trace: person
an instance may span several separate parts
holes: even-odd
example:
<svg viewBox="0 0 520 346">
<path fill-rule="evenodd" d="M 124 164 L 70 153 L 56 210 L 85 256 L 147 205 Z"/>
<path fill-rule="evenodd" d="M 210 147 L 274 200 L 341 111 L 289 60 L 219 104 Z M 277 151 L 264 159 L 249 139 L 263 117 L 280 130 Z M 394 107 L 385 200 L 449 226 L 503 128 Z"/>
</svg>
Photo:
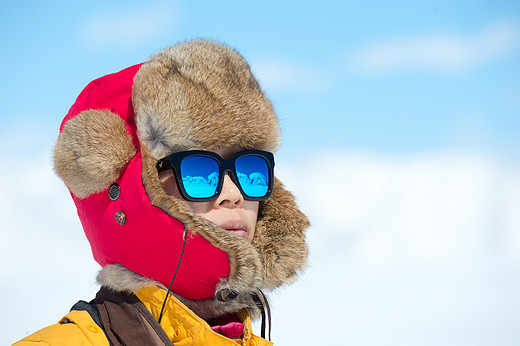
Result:
<svg viewBox="0 0 520 346">
<path fill-rule="evenodd" d="M 294 281 L 305 268 L 308 252 L 305 235 L 309 222 L 296 204 L 293 196 L 274 175 L 274 154 L 281 142 L 281 133 L 276 113 L 243 58 L 237 51 L 223 44 L 208 40 L 193 40 L 174 45 L 155 54 L 146 62 L 94 80 L 81 93 L 62 122 L 54 153 L 55 170 L 70 191 L 95 259 L 102 267 L 97 278 L 102 287 L 91 302 L 79 301 L 58 323 L 40 330 L 14 345 L 26 345 L 36 343 L 59 345 L 185 345 L 189 344 L 228 345 L 272 345 L 264 331 L 270 322 L 270 309 L 264 292 Z M 252 333 L 251 320 L 262 319 L 261 336 Z"/>
</svg>

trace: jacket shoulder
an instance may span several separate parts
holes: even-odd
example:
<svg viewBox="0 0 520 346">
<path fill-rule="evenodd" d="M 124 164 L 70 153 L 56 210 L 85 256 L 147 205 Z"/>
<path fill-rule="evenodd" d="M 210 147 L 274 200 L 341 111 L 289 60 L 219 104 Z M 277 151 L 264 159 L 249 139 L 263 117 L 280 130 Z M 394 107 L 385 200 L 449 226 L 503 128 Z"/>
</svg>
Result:
<svg viewBox="0 0 520 346">
<path fill-rule="evenodd" d="M 12 346 L 37 345 L 104 345 L 109 346 L 109 343 L 102 329 L 96 324 L 87 311 L 79 311 L 73 310 L 61 319 L 59 323 L 44 328 L 30 335 L 16 343 Z"/>
</svg>

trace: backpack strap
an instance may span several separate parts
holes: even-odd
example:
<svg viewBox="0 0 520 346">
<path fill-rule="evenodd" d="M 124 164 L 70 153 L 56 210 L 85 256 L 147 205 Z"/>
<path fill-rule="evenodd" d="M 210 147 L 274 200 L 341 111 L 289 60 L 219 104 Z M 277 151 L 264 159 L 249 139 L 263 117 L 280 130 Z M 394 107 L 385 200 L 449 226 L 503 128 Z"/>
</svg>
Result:
<svg viewBox="0 0 520 346">
<path fill-rule="evenodd" d="M 137 297 L 133 293 L 116 292 L 103 286 L 97 294 L 95 299 L 87 303 L 87 302 L 80 300 L 70 309 L 77 311 L 87 311 L 95 323 L 103 330 L 104 334 L 109 342 L 110 346 L 154 345 L 173 346 L 173 344 L 157 321 Z"/>
<path fill-rule="evenodd" d="M 94 302 L 99 312 L 99 317 L 105 327 L 107 338 L 110 339 L 114 346 L 133 346 L 152 345 L 173 346 L 172 342 L 168 337 L 166 333 L 155 318 L 137 297 L 133 293 L 119 292 L 114 291 L 106 287 L 102 286 L 97 294 Z"/>
</svg>

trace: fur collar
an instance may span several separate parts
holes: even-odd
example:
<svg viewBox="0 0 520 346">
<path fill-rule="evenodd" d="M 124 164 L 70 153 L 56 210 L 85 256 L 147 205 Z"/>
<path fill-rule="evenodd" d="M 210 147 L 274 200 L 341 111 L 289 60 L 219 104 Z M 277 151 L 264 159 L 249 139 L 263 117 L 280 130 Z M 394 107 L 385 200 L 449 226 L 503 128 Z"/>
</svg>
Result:
<svg viewBox="0 0 520 346">
<path fill-rule="evenodd" d="M 223 302 L 214 297 L 209 299 L 201 300 L 190 300 L 170 292 L 175 297 L 201 318 L 205 320 L 208 320 L 231 313 L 235 313 L 245 310 L 253 320 L 259 318 L 260 312 L 253 300 L 250 294 L 243 293 L 238 295 L 233 299 Z M 160 283 L 151 279 L 142 276 L 118 264 L 114 264 L 103 267 L 99 272 L 97 276 L 98 283 L 102 286 L 118 292 L 129 293 L 133 293 L 150 286 L 157 286 L 166 291 L 166 287 Z"/>
</svg>

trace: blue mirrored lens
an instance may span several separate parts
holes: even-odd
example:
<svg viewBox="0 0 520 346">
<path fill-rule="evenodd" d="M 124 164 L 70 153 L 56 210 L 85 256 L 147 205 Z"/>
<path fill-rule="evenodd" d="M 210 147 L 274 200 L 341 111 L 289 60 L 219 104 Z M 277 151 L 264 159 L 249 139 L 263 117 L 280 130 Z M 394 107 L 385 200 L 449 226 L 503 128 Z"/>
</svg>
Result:
<svg viewBox="0 0 520 346">
<path fill-rule="evenodd" d="M 191 156 L 183 159 L 180 164 L 181 176 L 185 192 L 192 198 L 208 198 L 215 195 L 219 178 L 219 167 L 217 161 L 209 157 L 201 156 Z"/>
<path fill-rule="evenodd" d="M 238 180 L 244 193 L 250 197 L 262 197 L 266 195 L 268 191 L 268 183 L 269 175 L 267 162 L 261 157 L 253 155 L 246 155 L 248 156 L 243 156 L 237 159 L 235 163 L 235 167 Z"/>
</svg>

